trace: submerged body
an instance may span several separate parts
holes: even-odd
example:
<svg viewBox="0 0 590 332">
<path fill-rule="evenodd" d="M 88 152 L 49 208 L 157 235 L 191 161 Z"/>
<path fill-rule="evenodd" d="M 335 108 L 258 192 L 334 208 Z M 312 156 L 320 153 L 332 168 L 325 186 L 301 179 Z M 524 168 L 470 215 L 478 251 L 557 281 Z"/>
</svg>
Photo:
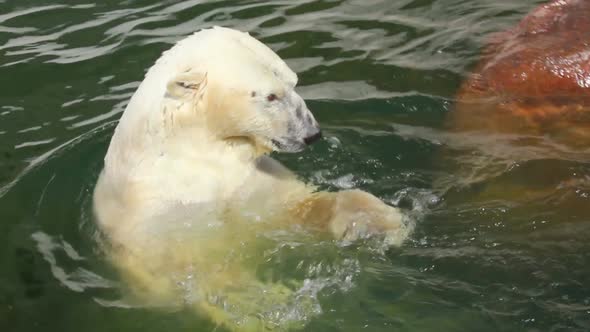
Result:
<svg viewBox="0 0 590 332">
<path fill-rule="evenodd" d="M 260 282 L 255 276 L 255 271 L 247 268 L 235 253 L 243 249 L 244 243 L 254 243 L 261 232 L 270 229 L 287 229 L 295 225 L 333 235 L 336 239 L 353 240 L 379 234 L 391 245 L 400 245 L 409 230 L 398 210 L 385 204 L 370 194 L 357 190 L 336 193 L 316 192 L 315 188 L 300 181 L 287 169 L 266 155 L 270 151 L 297 152 L 320 137 L 319 126 L 303 100 L 294 90 L 298 78 L 274 52 L 247 34 L 224 28 L 214 28 L 199 32 L 183 40 L 164 54 L 149 71 L 131 100 L 115 132 L 105 159 L 105 166 L 95 189 L 94 206 L 99 225 L 111 244 L 108 255 L 143 301 L 156 305 L 191 304 L 217 321 L 235 329 L 269 327 L 261 317 L 294 296 L 293 291 L 283 285 Z"/>
</svg>

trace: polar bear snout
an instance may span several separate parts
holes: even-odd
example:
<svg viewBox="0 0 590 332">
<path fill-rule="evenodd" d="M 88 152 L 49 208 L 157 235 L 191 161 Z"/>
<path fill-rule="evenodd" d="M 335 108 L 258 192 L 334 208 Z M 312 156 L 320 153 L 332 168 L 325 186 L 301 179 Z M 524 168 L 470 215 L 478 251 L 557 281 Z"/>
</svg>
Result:
<svg viewBox="0 0 590 332">
<path fill-rule="evenodd" d="M 276 131 L 272 137 L 271 141 L 273 146 L 273 150 L 280 152 L 288 152 L 292 153 L 302 151 L 308 146 L 322 137 L 320 126 L 314 117 L 312 113 L 307 107 L 304 101 L 299 95 L 292 91 L 280 112 L 273 113 L 282 115 L 274 119 L 275 123 L 283 123 L 282 130 Z"/>
<path fill-rule="evenodd" d="M 300 126 L 303 128 L 302 133 L 302 139 L 305 145 L 309 145 L 320 139 L 322 137 L 321 130 L 318 123 L 315 119 L 311 111 L 310 111 L 302 100 L 302 104 L 300 108 L 298 108 L 296 113 L 297 121 L 301 122 Z M 299 111 L 302 109 L 304 111 Z"/>
<path fill-rule="evenodd" d="M 321 130 L 318 130 L 318 132 L 312 135 L 305 138 L 304 139 L 305 144 L 308 145 L 309 145 L 320 139 L 322 136 Z"/>
<path fill-rule="evenodd" d="M 300 139 L 288 138 L 283 138 L 271 139 L 273 146 L 275 151 L 282 152 L 291 152 L 289 153 L 299 152 L 305 149 L 305 147 L 319 140 L 322 136 L 321 130 L 317 127 L 315 127 L 314 131 Z"/>
<path fill-rule="evenodd" d="M 305 145 L 309 145 L 319 140 L 322 136 L 321 130 L 318 123 L 313 116 L 310 110 L 305 107 L 303 107 L 305 110 L 305 116 L 298 116 L 298 120 L 301 121 L 301 125 L 302 129 L 301 131 L 300 138 Z"/>
</svg>

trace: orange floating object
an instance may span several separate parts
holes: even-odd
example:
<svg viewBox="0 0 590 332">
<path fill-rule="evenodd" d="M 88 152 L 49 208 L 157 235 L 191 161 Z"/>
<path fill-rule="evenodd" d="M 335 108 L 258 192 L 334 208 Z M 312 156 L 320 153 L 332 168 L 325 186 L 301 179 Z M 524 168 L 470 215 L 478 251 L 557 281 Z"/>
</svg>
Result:
<svg viewBox="0 0 590 332">
<path fill-rule="evenodd" d="M 481 59 L 458 93 L 456 107 L 450 116 L 452 128 L 458 130 L 488 130 L 493 132 L 526 134 L 547 136 L 559 143 L 576 148 L 590 148 L 590 1 L 580 0 L 557 0 L 536 8 L 513 28 L 493 35 Z"/>
</svg>

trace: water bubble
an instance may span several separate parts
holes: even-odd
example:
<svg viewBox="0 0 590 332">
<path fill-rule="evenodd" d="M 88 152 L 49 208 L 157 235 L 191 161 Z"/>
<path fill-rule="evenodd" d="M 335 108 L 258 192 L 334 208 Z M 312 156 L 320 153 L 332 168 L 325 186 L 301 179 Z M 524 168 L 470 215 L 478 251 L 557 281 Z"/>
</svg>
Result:
<svg viewBox="0 0 590 332">
<path fill-rule="evenodd" d="M 341 142 L 337 137 L 333 136 L 330 136 L 326 138 L 327 143 L 328 142 L 330 149 L 338 149 L 342 147 L 342 143 Z"/>
</svg>

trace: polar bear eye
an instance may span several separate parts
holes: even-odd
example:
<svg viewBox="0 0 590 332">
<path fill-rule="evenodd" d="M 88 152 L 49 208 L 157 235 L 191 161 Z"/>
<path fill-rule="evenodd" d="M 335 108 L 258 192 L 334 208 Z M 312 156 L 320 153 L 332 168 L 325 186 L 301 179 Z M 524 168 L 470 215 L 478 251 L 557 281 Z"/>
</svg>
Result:
<svg viewBox="0 0 590 332">
<path fill-rule="evenodd" d="M 267 96 L 267 100 L 270 102 L 274 101 L 278 99 L 277 95 L 273 93 L 272 93 Z"/>
</svg>

